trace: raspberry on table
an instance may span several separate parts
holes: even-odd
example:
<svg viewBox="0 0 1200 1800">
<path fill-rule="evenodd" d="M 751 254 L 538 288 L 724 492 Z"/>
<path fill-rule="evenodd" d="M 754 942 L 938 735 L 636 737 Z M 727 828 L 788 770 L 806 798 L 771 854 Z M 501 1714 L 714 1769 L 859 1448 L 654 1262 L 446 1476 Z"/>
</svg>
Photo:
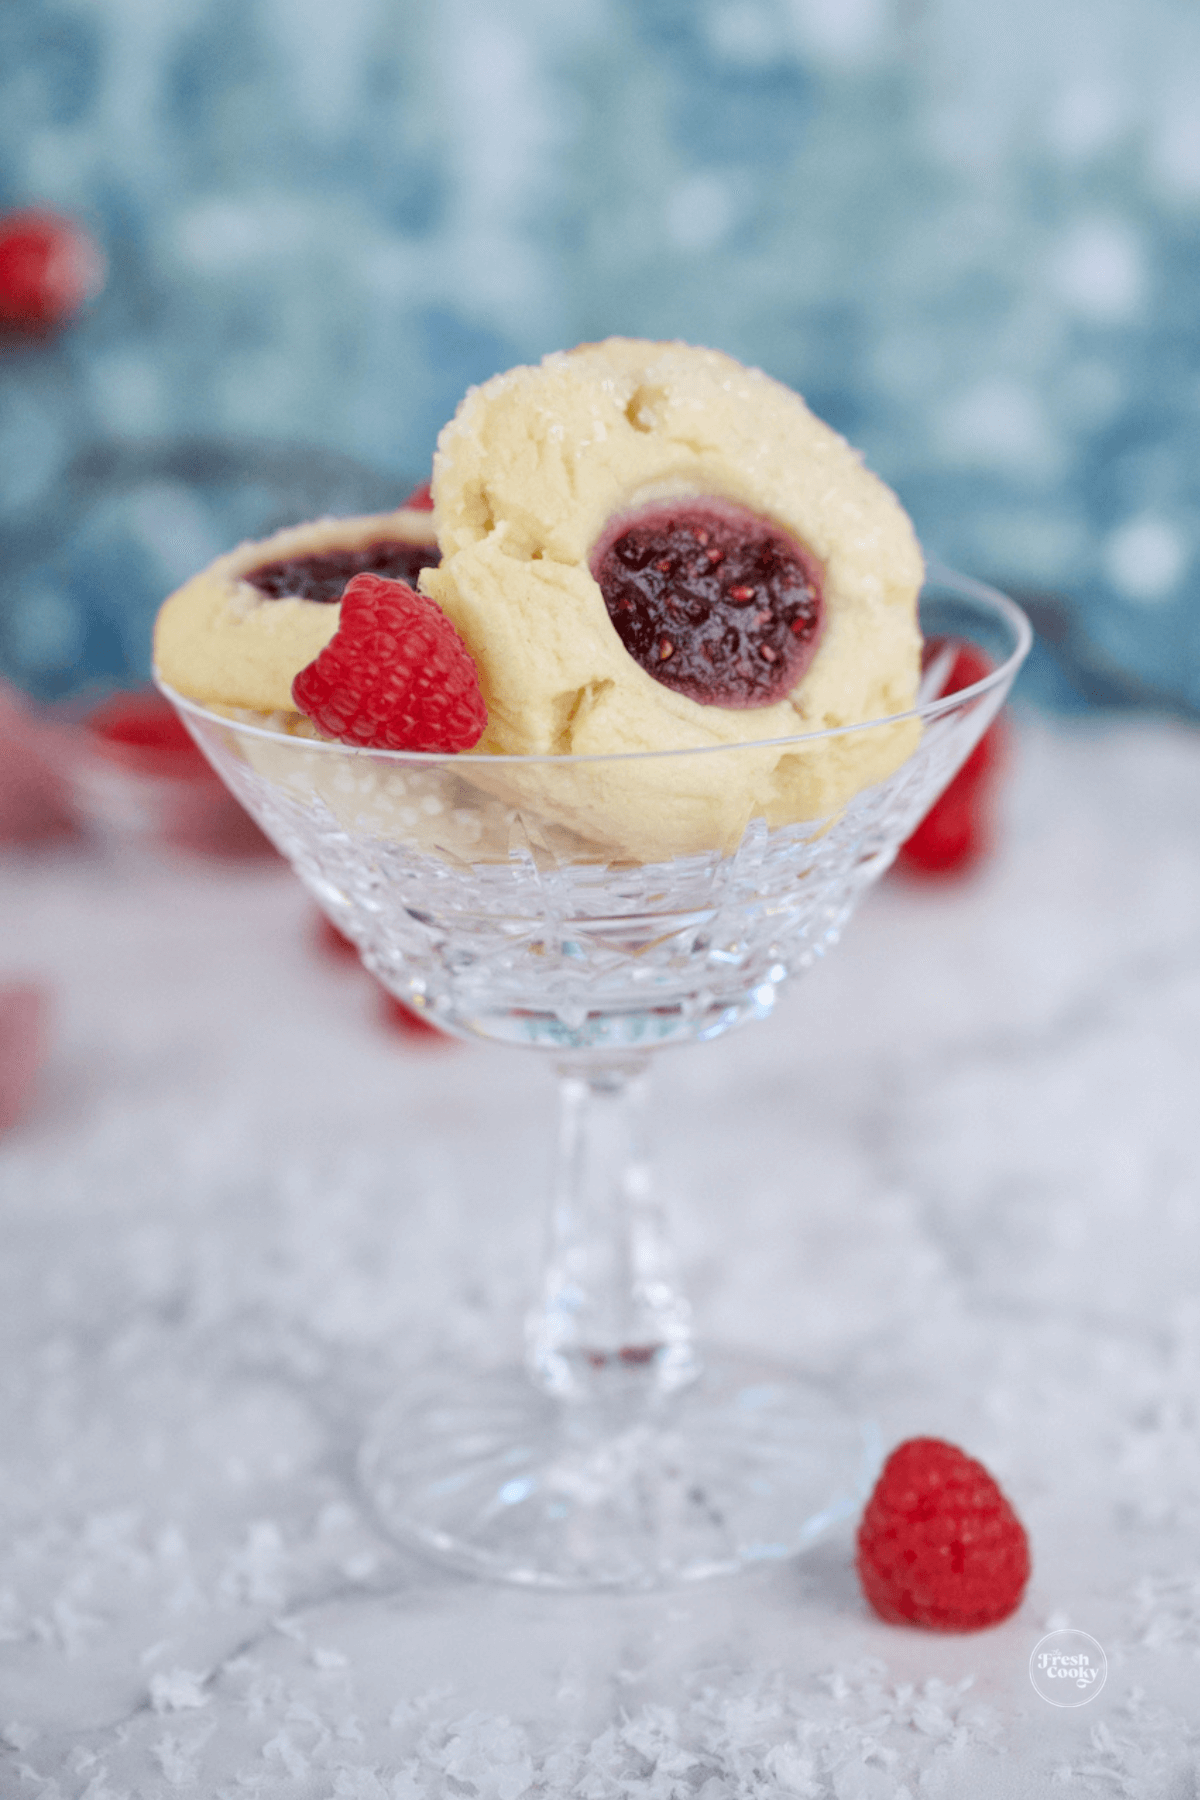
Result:
<svg viewBox="0 0 1200 1800">
<path fill-rule="evenodd" d="M 435 603 L 402 582 L 361 573 L 348 583 L 342 600 L 339 626 L 332 640 L 292 682 L 294 704 L 327 736 L 354 745 L 387 750 L 454 754 L 473 747 L 485 729 L 487 716 L 475 664 L 454 626 Z"/>
<path fill-rule="evenodd" d="M 1006 1619 L 1019 1605 L 1031 1571 L 1027 1533 L 988 1470 L 955 1446 L 934 1438 L 914 1438 L 903 1443 L 890 1454 L 864 1512 L 858 1531 L 856 1565 L 866 1598 L 877 1614 L 887 1621 L 955 1633 L 982 1629 Z"/>
</svg>

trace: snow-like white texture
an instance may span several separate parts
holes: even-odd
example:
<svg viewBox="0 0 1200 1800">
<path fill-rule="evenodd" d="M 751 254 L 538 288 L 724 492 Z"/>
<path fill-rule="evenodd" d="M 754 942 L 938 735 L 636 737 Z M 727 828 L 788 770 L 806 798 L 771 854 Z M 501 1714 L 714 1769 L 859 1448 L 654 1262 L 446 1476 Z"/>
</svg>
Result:
<svg viewBox="0 0 1200 1800">
<path fill-rule="evenodd" d="M 1137 231 L 1126 220 L 1082 217 L 1068 224 L 1051 257 L 1051 285 L 1070 310 L 1086 320 L 1102 323 L 1120 322 L 1133 316 L 1144 301 L 1146 290 L 1145 256 Z"/>
<path fill-rule="evenodd" d="M 854 67 L 880 57 L 893 41 L 895 15 L 899 9 L 887 0 L 786 0 L 781 10 L 791 20 L 798 49 L 834 67 Z"/>
<path fill-rule="evenodd" d="M 153 1675 L 149 1690 L 152 1708 L 158 1712 L 171 1712 L 199 1708 L 208 1705 L 204 1674 L 179 1668 Z"/>
<path fill-rule="evenodd" d="M 1038 395 L 1029 387 L 1001 380 L 988 380 L 955 397 L 945 407 L 940 424 L 944 443 L 960 466 L 996 468 L 1026 479 L 1038 479 L 1061 464 L 1062 450 L 1049 425 Z"/>
<path fill-rule="evenodd" d="M 1105 559 L 1113 582 L 1126 597 L 1145 605 L 1155 605 L 1168 598 L 1179 582 L 1188 560 L 1187 544 L 1178 525 L 1153 514 L 1143 514 L 1126 522 L 1109 535 L 1105 545 Z"/>
<path fill-rule="evenodd" d="M 1188 1792 L 1200 1719 L 1200 1316 L 1194 1274 L 1200 1249 L 1194 1106 L 1200 1067 L 1200 742 L 1178 728 L 1093 728 L 1023 733 L 998 856 L 973 883 L 936 889 L 891 881 L 869 899 L 840 948 L 764 1024 L 660 1062 L 659 1158 L 703 1332 L 827 1371 L 892 1441 L 924 1431 L 954 1438 L 991 1465 L 1030 1528 L 1035 1576 L 1019 1614 L 976 1638 L 887 1628 L 863 1609 L 845 1530 L 796 1563 L 662 1595 L 546 1595 L 473 1584 L 401 1554 L 378 1535 L 355 1482 L 354 1451 L 372 1406 L 426 1357 L 499 1358 L 515 1351 L 538 1252 L 552 1113 L 549 1076 L 532 1054 L 465 1048 L 430 1052 L 384 1031 L 366 977 L 313 955 L 310 905 L 282 868 L 102 861 L 72 850 L 8 856 L 0 868 L 5 970 L 56 985 L 58 1036 L 33 1115 L 0 1143 L 0 1794 L 43 1800 L 544 1800 L 927 1800 L 1033 1800 L 1059 1792 L 1163 1800 Z M 1073 1713 L 1047 1706 L 1026 1673 L 1037 1640 L 1069 1623 L 1097 1637 L 1109 1660 L 1104 1693 Z"/>
</svg>

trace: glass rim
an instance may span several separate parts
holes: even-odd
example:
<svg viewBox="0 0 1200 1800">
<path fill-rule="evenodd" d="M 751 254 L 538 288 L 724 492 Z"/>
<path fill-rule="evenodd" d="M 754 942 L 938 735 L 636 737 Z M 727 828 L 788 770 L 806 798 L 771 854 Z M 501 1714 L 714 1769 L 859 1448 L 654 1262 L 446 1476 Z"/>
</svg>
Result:
<svg viewBox="0 0 1200 1800">
<path fill-rule="evenodd" d="M 797 747 L 916 721 L 924 723 L 979 699 L 1012 680 L 1033 644 L 1033 628 L 1021 607 L 1001 590 L 951 569 L 930 556 L 920 598 L 931 589 L 950 589 L 997 612 L 1014 633 L 1016 643 L 1007 657 L 978 682 L 900 713 L 821 730 L 757 739 L 662 749 L 587 753 L 422 752 L 370 747 L 321 738 L 296 736 L 229 717 L 177 692 L 154 670 L 154 684 L 181 713 L 275 744 L 291 744 L 319 754 L 337 754 L 404 764 L 497 767 L 571 767 L 637 762 Z"/>
</svg>

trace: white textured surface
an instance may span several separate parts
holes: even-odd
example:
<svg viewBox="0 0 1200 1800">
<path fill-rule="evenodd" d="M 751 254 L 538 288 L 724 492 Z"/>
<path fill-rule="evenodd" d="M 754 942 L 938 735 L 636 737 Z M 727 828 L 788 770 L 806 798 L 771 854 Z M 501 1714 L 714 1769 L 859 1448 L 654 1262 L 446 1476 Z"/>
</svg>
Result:
<svg viewBox="0 0 1200 1800">
<path fill-rule="evenodd" d="M 354 1492 L 351 1455 L 364 1409 L 428 1354 L 511 1350 L 536 1259 L 552 1117 L 551 1080 L 533 1055 L 493 1049 L 423 1050 L 380 1031 L 365 978 L 311 954 L 308 903 L 283 869 L 121 867 L 58 851 L 0 864 L 0 974 L 41 973 L 56 987 L 58 1039 L 33 1117 L 0 1144 L 0 1794 L 47 1800 L 409 1799 L 414 1796 L 732 1797 L 1191 1793 L 1200 1748 L 1200 1299 L 1200 1133 L 1200 740 L 1166 728 L 1025 732 L 1003 855 L 972 885 L 940 891 L 892 883 L 871 897 L 834 956 L 793 989 L 771 1022 L 659 1062 L 661 1163 L 703 1329 L 829 1370 L 880 1419 L 887 1442 L 921 1431 L 951 1436 L 991 1465 L 1028 1523 L 1036 1573 L 1020 1614 L 981 1637 L 943 1638 L 884 1627 L 863 1610 L 844 1532 L 799 1564 L 701 1590 L 626 1599 L 515 1594 L 440 1575 L 378 1539 Z M 1042 1632 L 1067 1621 L 1093 1633 L 1109 1654 L 1108 1686 L 1088 1707 L 1057 1711 L 1031 1689 L 1026 1663 Z"/>
</svg>

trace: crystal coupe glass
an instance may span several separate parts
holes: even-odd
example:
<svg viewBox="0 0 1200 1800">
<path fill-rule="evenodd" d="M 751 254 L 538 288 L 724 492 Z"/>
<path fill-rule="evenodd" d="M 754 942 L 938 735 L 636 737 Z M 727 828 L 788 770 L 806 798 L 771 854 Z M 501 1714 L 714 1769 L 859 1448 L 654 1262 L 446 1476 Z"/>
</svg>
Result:
<svg viewBox="0 0 1200 1800">
<path fill-rule="evenodd" d="M 445 1368 L 415 1373 L 376 1421 L 361 1454 L 361 1480 L 391 1534 L 478 1574 L 538 1586 L 636 1588 L 712 1575 L 795 1553 L 860 1504 L 879 1456 L 871 1434 L 817 1382 L 758 1357 L 698 1347 L 641 1139 L 646 1066 L 653 1050 L 710 1039 L 772 1010 L 780 985 L 833 945 L 860 895 L 880 874 L 996 716 L 1032 638 L 1023 613 L 999 593 L 944 571 L 930 577 L 920 603 L 927 662 L 916 711 L 899 718 L 763 744 L 602 757 L 441 756 L 368 751 L 231 720 L 170 695 L 205 754 L 387 989 L 450 1032 L 540 1051 L 559 1071 L 561 1110 L 547 1259 L 521 1362 L 490 1371 Z M 969 688 L 943 696 L 955 643 L 982 647 L 994 672 Z M 781 773 L 762 802 L 764 758 Z"/>
</svg>

